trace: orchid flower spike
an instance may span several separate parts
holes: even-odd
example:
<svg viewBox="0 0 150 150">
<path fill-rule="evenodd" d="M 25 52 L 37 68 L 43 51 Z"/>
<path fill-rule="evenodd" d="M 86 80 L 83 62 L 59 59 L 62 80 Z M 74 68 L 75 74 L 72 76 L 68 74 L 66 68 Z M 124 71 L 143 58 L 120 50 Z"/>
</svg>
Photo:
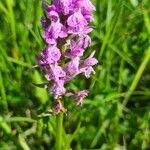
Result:
<svg viewBox="0 0 150 150">
<path fill-rule="evenodd" d="M 52 0 L 51 4 L 43 3 L 43 7 L 45 15 L 41 18 L 41 22 L 44 30 L 43 35 L 43 39 L 45 42 L 45 47 L 39 55 L 38 54 L 37 61 L 39 66 L 48 82 L 51 82 L 45 86 L 48 90 L 53 96 L 55 100 L 55 104 L 52 110 L 57 114 L 61 112 L 66 112 L 66 110 L 62 104 L 62 97 L 70 95 L 69 97 L 75 100 L 77 106 L 81 106 L 83 104 L 84 98 L 88 95 L 88 91 L 86 90 L 77 91 L 70 93 L 70 89 L 65 88 L 66 83 L 67 83 L 74 79 L 77 75 L 81 74 L 88 78 L 95 73 L 93 66 L 97 64 L 98 62 L 96 58 L 94 58 L 95 51 L 91 52 L 91 54 L 85 60 L 84 57 L 86 49 L 90 46 L 91 42 L 91 38 L 88 34 L 94 29 L 88 25 L 93 19 L 92 12 L 96 10 L 94 5 L 92 4 L 91 0 Z"/>
</svg>

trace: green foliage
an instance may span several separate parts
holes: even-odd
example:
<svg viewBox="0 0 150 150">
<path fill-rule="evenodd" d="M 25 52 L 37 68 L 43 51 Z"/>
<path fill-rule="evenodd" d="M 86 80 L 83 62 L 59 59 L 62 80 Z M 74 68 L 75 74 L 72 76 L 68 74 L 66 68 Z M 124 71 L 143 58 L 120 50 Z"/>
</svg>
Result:
<svg viewBox="0 0 150 150">
<path fill-rule="evenodd" d="M 42 31 L 40 23 L 40 18 L 42 15 L 41 0 L 1 0 L 0 3 L 0 150 L 13 150 L 17 149 L 32 150 L 57 149 L 67 150 L 71 149 L 80 150 L 87 149 L 116 150 L 123 150 L 132 149 L 145 150 L 150 148 L 150 62 L 150 0 L 93 0 L 98 10 L 94 14 L 95 20 L 92 25 L 95 28 L 91 35 L 93 41 L 90 50 L 95 49 L 99 64 L 95 67 L 96 73 L 92 78 L 87 80 L 80 77 L 76 79 L 71 83 L 67 85 L 74 89 L 89 89 L 90 93 L 82 108 L 76 108 L 74 104 L 69 100 L 65 99 L 65 105 L 69 105 L 69 109 L 67 115 L 62 116 L 51 116 L 49 111 L 54 101 L 45 89 L 34 87 L 32 83 L 39 84 L 46 81 L 42 78 L 40 70 L 30 68 L 36 64 L 36 56 L 44 46 L 43 42 L 40 35 Z"/>
</svg>

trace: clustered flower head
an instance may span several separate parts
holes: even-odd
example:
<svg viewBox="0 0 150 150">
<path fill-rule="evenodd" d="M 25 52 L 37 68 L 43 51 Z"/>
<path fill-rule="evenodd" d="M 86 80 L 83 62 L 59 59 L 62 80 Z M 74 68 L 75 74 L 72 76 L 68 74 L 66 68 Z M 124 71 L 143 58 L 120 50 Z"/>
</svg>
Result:
<svg viewBox="0 0 150 150">
<path fill-rule="evenodd" d="M 99 62 L 94 58 L 95 51 L 93 51 L 86 59 L 82 59 L 86 49 L 88 48 L 91 43 L 91 39 L 88 34 L 93 30 L 88 24 L 93 21 L 92 11 L 95 11 L 95 7 L 91 2 L 91 0 L 53 0 L 51 4 L 43 3 L 43 6 L 45 14 L 46 15 L 41 18 L 41 22 L 44 29 L 43 38 L 46 44 L 46 45 L 42 52 L 37 56 L 38 63 L 46 78 L 52 84 L 47 87 L 50 92 L 53 96 L 56 101 L 56 105 L 54 106 L 53 111 L 57 113 L 66 111 L 61 102 L 62 96 L 67 96 L 75 100 L 77 105 L 82 105 L 84 98 L 88 95 L 88 91 L 84 90 L 77 92 L 70 92 L 70 90 L 65 88 L 65 84 L 70 81 L 74 79 L 77 75 L 82 74 L 87 78 L 89 78 L 91 74 L 95 74 L 93 66 Z"/>
</svg>

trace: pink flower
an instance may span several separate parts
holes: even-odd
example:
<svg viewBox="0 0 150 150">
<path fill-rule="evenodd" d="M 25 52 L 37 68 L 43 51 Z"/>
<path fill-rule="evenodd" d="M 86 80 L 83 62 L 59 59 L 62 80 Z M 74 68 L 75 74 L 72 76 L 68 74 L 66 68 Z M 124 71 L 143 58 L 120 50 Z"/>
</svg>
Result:
<svg viewBox="0 0 150 150">
<path fill-rule="evenodd" d="M 43 38 L 44 38 L 47 44 L 55 44 L 58 42 L 56 41 L 58 37 L 65 38 L 63 37 L 67 37 L 67 35 L 64 31 L 65 27 L 58 21 L 56 22 L 52 22 L 51 24 L 44 32 Z"/>
<path fill-rule="evenodd" d="M 83 15 L 82 16 L 81 10 L 78 10 L 78 11 L 71 15 L 67 20 L 67 24 L 71 27 L 81 27 L 79 26 L 83 27 L 88 24 L 87 23 L 87 22 Z"/>
<path fill-rule="evenodd" d="M 79 43 L 78 43 L 81 47 L 86 48 L 91 44 L 91 40 L 90 36 L 89 36 L 85 34 L 86 35 L 80 35 L 79 38 Z"/>
<path fill-rule="evenodd" d="M 59 66 L 57 64 L 53 64 L 51 65 L 50 66 L 51 69 L 48 73 L 49 79 L 52 80 L 56 81 L 56 82 L 60 80 L 60 78 L 67 76 L 66 75 L 65 71 Z"/>
<path fill-rule="evenodd" d="M 91 2 L 91 0 L 76 0 L 76 7 L 82 8 L 84 11 L 88 11 L 89 12 L 97 10 L 95 8 L 95 7 Z"/>
<path fill-rule="evenodd" d="M 75 98 L 76 104 L 77 106 L 81 106 L 83 103 L 85 97 L 88 96 L 88 91 L 86 90 L 82 90 L 84 91 L 80 91 L 75 93 L 71 96 L 74 100 Z"/>
<path fill-rule="evenodd" d="M 42 53 L 38 56 L 38 61 L 39 65 L 45 65 L 52 64 L 58 61 L 59 61 L 59 60 L 61 56 L 60 50 L 55 46 L 53 45 L 51 46 L 50 46 L 44 49 Z"/>
<path fill-rule="evenodd" d="M 72 0 L 54 0 L 53 2 L 56 7 L 57 11 L 60 12 L 64 13 L 64 15 L 70 14 L 69 13 L 72 8 L 71 9 L 71 4 Z"/>
<path fill-rule="evenodd" d="M 70 50 L 65 53 L 65 56 L 69 58 L 73 58 L 79 56 L 79 57 L 83 56 L 83 54 L 85 50 L 78 45 L 77 45 L 75 41 L 72 40 L 70 46 Z"/>
<path fill-rule="evenodd" d="M 91 67 L 97 64 L 98 63 L 97 59 L 96 59 L 93 57 L 95 53 L 95 51 L 93 51 L 88 58 L 85 59 L 80 66 L 80 73 L 83 73 L 86 78 L 89 78 L 91 74 L 95 74 L 95 72 L 93 68 Z"/>
<path fill-rule="evenodd" d="M 64 95 L 66 92 L 66 90 L 64 86 L 64 81 L 62 80 L 58 80 L 58 81 L 54 83 L 52 87 L 49 89 L 50 91 L 53 95 L 55 99 L 56 99 L 60 98 L 58 97 Z"/>
<path fill-rule="evenodd" d="M 67 63 L 64 69 L 66 71 L 67 75 L 72 76 L 74 76 L 78 74 L 79 72 L 79 59 L 80 61 L 79 57 L 77 57 L 73 58 L 69 63 Z"/>
<path fill-rule="evenodd" d="M 91 66 L 93 66 L 97 64 L 98 62 L 96 58 L 94 58 L 95 51 L 93 51 L 88 58 L 85 59 L 82 64 L 82 67 Z"/>
<path fill-rule="evenodd" d="M 95 73 L 94 69 L 90 66 L 87 66 L 89 67 L 80 68 L 80 73 L 83 73 L 86 78 L 90 78 L 91 74 L 95 74 Z"/>
<path fill-rule="evenodd" d="M 38 55 L 37 60 L 40 68 L 43 74 L 48 81 L 48 84 L 45 86 L 53 96 L 56 102 L 54 108 L 52 109 L 55 114 L 66 111 L 61 102 L 63 96 L 67 96 L 70 90 L 67 88 L 65 88 L 65 84 L 71 82 L 77 75 L 82 74 L 88 79 L 91 75 L 96 73 L 92 67 L 98 63 L 97 58 L 94 58 L 95 51 L 90 54 L 85 60 L 84 58 L 84 53 L 91 43 L 91 39 L 88 34 L 94 29 L 88 25 L 93 19 L 92 13 L 95 9 L 94 5 L 91 2 L 91 0 L 53 0 L 50 6 L 49 4 L 43 3 L 43 7 L 45 14 L 45 16 L 41 18 L 41 22 L 44 29 L 43 38 L 47 47 Z M 77 92 L 71 92 L 70 95 L 71 98 L 75 99 L 77 106 L 82 105 L 84 99 L 88 94 L 88 90 L 84 90 Z"/>
</svg>

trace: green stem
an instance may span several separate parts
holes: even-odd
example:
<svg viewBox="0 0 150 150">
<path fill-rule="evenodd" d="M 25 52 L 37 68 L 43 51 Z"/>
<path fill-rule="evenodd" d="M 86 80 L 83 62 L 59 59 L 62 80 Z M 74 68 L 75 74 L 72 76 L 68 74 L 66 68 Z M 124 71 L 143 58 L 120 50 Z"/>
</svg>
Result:
<svg viewBox="0 0 150 150">
<path fill-rule="evenodd" d="M 63 114 L 58 114 L 56 117 L 56 150 L 62 150 L 62 140 L 63 126 Z"/>
<path fill-rule="evenodd" d="M 10 118 L 6 118 L 5 121 L 8 122 L 25 122 L 32 123 L 36 123 L 37 121 L 33 119 L 24 117 L 12 117 Z"/>
<path fill-rule="evenodd" d="M 6 111 L 7 113 L 8 111 L 8 105 L 7 98 L 6 94 L 5 87 L 2 75 L 1 70 L 0 73 L 0 91 L 2 99 L 2 103 Z"/>
<path fill-rule="evenodd" d="M 13 8 L 13 4 L 11 3 L 14 3 L 10 0 L 6 0 L 6 4 L 8 9 L 8 14 L 7 14 L 9 19 L 11 31 L 12 33 L 12 40 L 13 44 L 14 48 L 13 46 L 14 56 L 16 58 L 18 58 L 18 47 L 16 37 L 16 33 L 15 20 Z"/>
<path fill-rule="evenodd" d="M 16 32 L 15 23 L 14 14 L 13 10 L 12 1 L 8 0 L 6 0 L 6 4 L 9 12 L 9 16 L 8 16 L 10 20 L 8 21 L 10 21 L 10 25 L 12 34 L 13 41 L 16 45 Z"/>
<path fill-rule="evenodd" d="M 135 89 L 144 71 L 146 67 L 149 62 L 150 58 L 150 47 L 149 47 L 146 53 L 142 63 L 141 64 L 138 70 L 132 83 L 127 93 L 123 102 L 123 106 L 126 106 L 130 97 Z"/>
</svg>

